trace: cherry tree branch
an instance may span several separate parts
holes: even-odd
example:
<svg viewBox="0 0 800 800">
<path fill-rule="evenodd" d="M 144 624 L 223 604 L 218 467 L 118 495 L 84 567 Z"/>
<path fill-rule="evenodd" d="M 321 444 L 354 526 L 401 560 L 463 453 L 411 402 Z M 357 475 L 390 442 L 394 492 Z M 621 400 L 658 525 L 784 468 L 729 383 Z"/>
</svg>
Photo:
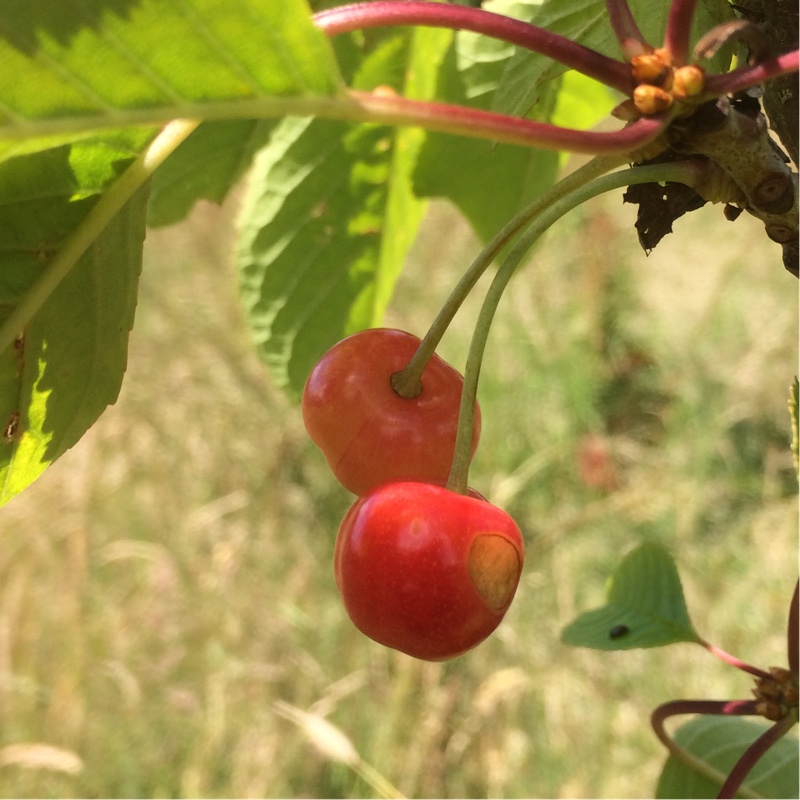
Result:
<svg viewBox="0 0 800 800">
<path fill-rule="evenodd" d="M 673 66 L 682 66 L 686 64 L 688 58 L 691 29 L 697 0 L 672 0 L 668 15 L 664 43 L 664 47 L 670 55 Z"/>
<path fill-rule="evenodd" d="M 627 65 L 557 34 L 529 23 L 477 8 L 451 5 L 427 0 L 375 0 L 371 2 L 336 7 L 317 13 L 313 18 L 318 27 L 330 36 L 361 29 L 407 25 L 437 27 L 460 30 L 466 30 L 509 42 L 553 59 L 626 94 L 630 94 L 633 86 Z"/>
</svg>

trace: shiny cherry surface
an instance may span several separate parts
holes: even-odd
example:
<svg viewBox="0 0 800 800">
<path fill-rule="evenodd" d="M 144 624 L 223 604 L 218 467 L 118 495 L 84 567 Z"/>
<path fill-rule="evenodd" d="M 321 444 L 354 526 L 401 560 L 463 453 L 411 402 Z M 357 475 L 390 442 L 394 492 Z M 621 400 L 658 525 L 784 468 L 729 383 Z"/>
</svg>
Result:
<svg viewBox="0 0 800 800">
<path fill-rule="evenodd" d="M 359 629 L 373 640 L 421 659 L 437 661 L 456 657 L 482 642 L 500 624 L 516 592 L 524 558 L 524 545 L 519 529 L 507 513 L 479 497 L 459 494 L 435 485 L 410 482 L 383 484 L 351 505 L 340 526 L 335 549 L 334 566 L 336 581 L 348 614 Z"/>
<path fill-rule="evenodd" d="M 422 391 L 414 398 L 401 397 L 392 387 L 391 376 L 405 368 L 420 343 L 419 337 L 399 330 L 377 328 L 363 331 L 346 338 L 329 350 L 313 369 L 305 385 L 302 400 L 303 418 L 310 437 L 322 451 L 337 479 L 354 494 L 361 495 L 383 482 L 405 480 L 445 484 L 449 475 L 454 452 L 463 379 L 460 373 L 435 354 L 429 361 L 421 377 Z M 474 454 L 480 434 L 480 411 L 476 404 L 472 449 Z"/>
</svg>

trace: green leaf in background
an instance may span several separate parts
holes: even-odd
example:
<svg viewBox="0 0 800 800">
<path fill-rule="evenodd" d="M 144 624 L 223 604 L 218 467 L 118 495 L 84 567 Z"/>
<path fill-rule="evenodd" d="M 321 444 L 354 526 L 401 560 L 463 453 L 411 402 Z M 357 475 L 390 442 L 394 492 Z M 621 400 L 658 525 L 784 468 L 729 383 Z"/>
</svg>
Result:
<svg viewBox="0 0 800 800">
<path fill-rule="evenodd" d="M 551 186 L 555 179 L 559 160 L 557 153 L 431 132 L 427 133 L 414 174 L 414 190 L 421 197 L 443 197 L 454 203 L 466 217 L 479 237 L 486 242 L 528 202 Z M 480 108 L 489 108 L 506 66 L 515 53 L 515 46 L 469 32 L 458 32 L 441 67 L 436 95 L 438 100 Z M 511 16 L 520 16 L 521 3 L 507 0 L 484 3 L 485 9 Z M 537 111 L 535 119 L 546 120 L 553 109 L 558 89 L 554 85 L 547 101 Z"/>
<path fill-rule="evenodd" d="M 735 717 L 713 716 L 698 716 L 682 725 L 673 736 L 679 745 L 725 777 L 747 747 L 767 729 L 766 725 Z M 798 742 L 795 736 L 784 736 L 764 754 L 747 777 L 739 794 L 744 797 L 787 798 L 798 797 L 800 790 L 798 778 Z M 656 794 L 657 798 L 717 798 L 721 784 L 698 772 L 670 754 L 659 778 Z"/>
<path fill-rule="evenodd" d="M 256 153 L 267 144 L 273 131 L 279 123 L 279 119 L 234 119 L 204 122 L 183 142 L 154 176 L 148 212 L 148 225 L 162 226 L 176 223 L 187 216 L 197 200 L 203 199 L 220 204 L 250 168 Z M 348 84 L 352 82 L 363 55 L 363 41 L 360 45 L 357 34 L 335 36 L 331 41 L 343 78 Z"/>
<path fill-rule="evenodd" d="M 6 463 L 6 453 L 0 463 L 0 504 L 5 503 L 36 479 L 48 465 L 76 443 L 106 408 L 117 400 L 127 362 L 127 344 L 135 312 L 145 226 L 146 190 L 142 191 L 131 200 L 56 289 L 25 331 L 20 360 L 22 364 L 19 398 L 19 428 L 12 442 L 1 445 L 11 450 L 11 458 Z"/>
<path fill-rule="evenodd" d="M 689 617 L 678 573 L 672 557 L 661 545 L 645 542 L 625 557 L 610 581 L 606 605 L 582 614 L 562 631 L 562 640 L 565 644 L 601 650 L 617 650 L 656 647 L 679 642 L 700 642 Z"/>
<path fill-rule="evenodd" d="M 608 117 L 613 104 L 612 93 L 608 88 L 573 70 L 566 72 L 554 82 L 559 87 L 555 108 L 549 121 L 562 127 L 589 130 Z M 561 153 L 562 163 L 569 158 L 570 153 Z"/>
<path fill-rule="evenodd" d="M 155 173 L 148 210 L 148 224 L 155 227 L 173 224 L 186 217 L 198 199 L 204 199 L 221 204 L 233 186 L 237 184 L 251 164 L 255 153 L 267 143 L 278 122 L 271 120 L 232 120 L 204 123 L 188 137 Z"/>
<path fill-rule="evenodd" d="M 268 101 L 271 96 L 329 96 L 339 91 L 341 80 L 328 39 L 314 26 L 305 0 L 252 0 L 246 3 L 226 3 L 215 0 L 85 0 L 79 3 L 15 0 L 0 0 L 0 138 L 5 140 L 46 136 L 91 128 L 159 122 L 182 117 L 236 116 L 236 102 Z M 7 154 L 16 152 L 14 143 L 4 144 Z"/>
<path fill-rule="evenodd" d="M 622 58 L 619 46 L 609 23 L 604 0 L 540 0 L 527 3 L 526 20 L 614 58 Z M 523 116 L 539 102 L 544 84 L 566 71 L 564 66 L 536 53 L 518 48 L 507 66 L 493 104 L 493 109 L 499 112 Z M 629 0 L 630 8 L 644 37 L 655 46 L 659 46 L 663 39 L 669 4 L 660 0 Z M 693 41 L 716 25 L 732 19 L 731 8 L 725 0 L 700 0 L 697 5 L 693 30 Z M 730 49 L 724 49 L 706 66 L 716 70 L 724 70 L 730 58 Z"/>
<path fill-rule="evenodd" d="M 128 333 L 132 324 L 144 231 L 146 191 L 140 191 L 87 251 L 35 315 L 24 331 L 15 332 L 17 340 L 0 356 L 0 488 L 0 504 L 7 501 L 37 477 L 45 467 L 78 440 L 108 404 L 115 401 L 125 369 Z M 153 131 L 132 129 L 108 132 L 67 145 L 3 161 L 0 165 L 0 320 L 4 321 L 25 296 L 50 259 L 91 210 L 107 187 L 117 179 L 151 140 Z"/>
<path fill-rule="evenodd" d="M 372 124 L 348 125 L 322 120 L 288 118 L 277 125 L 270 142 L 256 158 L 242 210 L 237 260 L 240 272 L 242 299 L 253 336 L 277 383 L 299 393 L 315 361 L 335 342 L 350 332 L 379 324 L 425 206 L 412 193 L 410 175 L 422 135 L 418 130 L 389 128 Z M 363 62 L 353 82 L 361 89 L 385 85 L 416 98 L 431 96 L 438 60 L 435 54 L 449 41 L 449 32 L 424 30 L 392 32 Z"/>
</svg>

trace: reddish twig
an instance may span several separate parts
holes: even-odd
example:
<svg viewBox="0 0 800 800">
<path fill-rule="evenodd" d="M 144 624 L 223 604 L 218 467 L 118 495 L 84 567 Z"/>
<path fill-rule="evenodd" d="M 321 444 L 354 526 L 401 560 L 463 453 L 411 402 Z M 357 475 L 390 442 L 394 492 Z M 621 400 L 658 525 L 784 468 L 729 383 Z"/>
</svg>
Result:
<svg viewBox="0 0 800 800">
<path fill-rule="evenodd" d="M 710 643 L 700 638 L 699 643 L 710 653 L 726 663 L 754 676 L 761 679 L 771 680 L 772 676 L 767 672 L 755 666 L 743 661 Z"/>
<path fill-rule="evenodd" d="M 627 61 L 636 56 L 652 52 L 653 48 L 646 40 L 640 30 L 631 12 L 627 0 L 606 0 L 606 7 L 609 17 L 609 21 L 622 50 L 624 56 Z"/>
<path fill-rule="evenodd" d="M 687 63 L 691 30 L 697 0 L 671 0 L 666 27 L 664 42 L 664 47 L 670 56 L 673 66 L 682 66 Z"/>
<path fill-rule="evenodd" d="M 724 798 L 735 798 L 748 774 L 760 759 L 795 723 L 794 719 L 788 716 L 777 722 L 762 733 L 745 751 L 729 773 L 717 796 L 720 800 Z"/>
<path fill-rule="evenodd" d="M 800 65 L 800 53 L 796 50 L 779 56 L 765 59 L 757 64 L 742 67 L 727 73 L 707 76 L 702 94 L 697 98 L 701 101 L 707 100 L 741 91 L 780 76 L 797 72 Z"/>
<path fill-rule="evenodd" d="M 331 36 L 359 29 L 408 25 L 417 25 L 470 31 L 512 43 L 555 60 L 628 95 L 632 90 L 632 80 L 627 65 L 545 29 L 526 22 L 476 8 L 452 5 L 424 0 L 376 0 L 372 2 L 341 6 L 320 12 L 314 16 L 314 21 L 326 34 Z"/>
<path fill-rule="evenodd" d="M 755 700 L 715 700 L 684 699 L 666 702 L 657 707 L 651 714 L 651 724 L 659 740 L 672 752 L 674 747 L 679 747 L 665 730 L 664 723 L 669 717 L 690 714 L 720 715 L 729 716 L 740 716 L 757 715 Z"/>
<path fill-rule="evenodd" d="M 756 701 L 748 700 L 708 700 L 690 699 L 670 701 L 659 706 L 651 713 L 651 725 L 657 737 L 673 756 L 699 774 L 720 785 L 724 785 L 726 778 L 724 774 L 679 745 L 666 731 L 664 724 L 667 719 L 673 716 L 688 714 L 723 715 L 747 716 L 756 714 Z"/>
<path fill-rule="evenodd" d="M 420 125 L 428 130 L 465 135 L 525 146 L 535 146 L 547 149 L 594 154 L 634 153 L 651 142 L 666 130 L 671 120 L 667 114 L 642 118 L 617 131 L 607 132 L 586 131 L 564 128 L 554 125 L 462 106 L 412 100 L 393 94 L 352 91 L 348 94 L 376 122 L 399 125 L 408 124 Z"/>
</svg>

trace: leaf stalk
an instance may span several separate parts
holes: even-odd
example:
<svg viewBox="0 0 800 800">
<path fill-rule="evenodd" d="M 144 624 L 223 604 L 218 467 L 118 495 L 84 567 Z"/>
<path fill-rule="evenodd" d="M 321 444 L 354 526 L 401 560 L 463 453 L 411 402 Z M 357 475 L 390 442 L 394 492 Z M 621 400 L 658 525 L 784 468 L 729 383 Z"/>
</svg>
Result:
<svg viewBox="0 0 800 800">
<path fill-rule="evenodd" d="M 514 44 L 557 61 L 626 94 L 633 89 L 629 71 L 625 64 L 575 42 L 565 37 L 530 23 L 481 9 L 420 0 L 374 0 L 368 3 L 359 3 L 337 7 L 320 12 L 313 17 L 318 27 L 330 36 L 361 29 L 410 25 L 436 27 L 470 31 Z"/>
<path fill-rule="evenodd" d="M 660 705 L 651 713 L 651 725 L 656 735 L 669 752 L 673 756 L 694 771 L 721 786 L 725 784 L 727 776 L 703 760 L 698 758 L 677 743 L 666 731 L 664 724 L 667 719 L 673 716 L 688 714 L 728 715 L 743 716 L 756 715 L 755 701 L 705 700 L 675 700 Z M 757 799 L 761 796 L 746 787 L 739 787 L 739 793 L 746 798 Z"/>
<path fill-rule="evenodd" d="M 609 21 L 626 60 L 628 61 L 637 56 L 652 52 L 653 48 L 646 40 L 640 30 L 633 16 L 627 0 L 606 0 L 606 7 L 609 17 Z"/>
<path fill-rule="evenodd" d="M 677 67 L 685 65 L 688 59 L 691 30 L 695 12 L 697 0 L 672 0 L 669 7 L 664 42 L 664 47 L 669 54 L 673 66 Z"/>
<path fill-rule="evenodd" d="M 698 103 L 729 94 L 739 92 L 781 76 L 796 73 L 800 65 L 800 53 L 798 49 L 781 55 L 765 59 L 756 64 L 744 66 L 727 73 L 706 76 L 703 92 L 695 99 Z"/>
</svg>

